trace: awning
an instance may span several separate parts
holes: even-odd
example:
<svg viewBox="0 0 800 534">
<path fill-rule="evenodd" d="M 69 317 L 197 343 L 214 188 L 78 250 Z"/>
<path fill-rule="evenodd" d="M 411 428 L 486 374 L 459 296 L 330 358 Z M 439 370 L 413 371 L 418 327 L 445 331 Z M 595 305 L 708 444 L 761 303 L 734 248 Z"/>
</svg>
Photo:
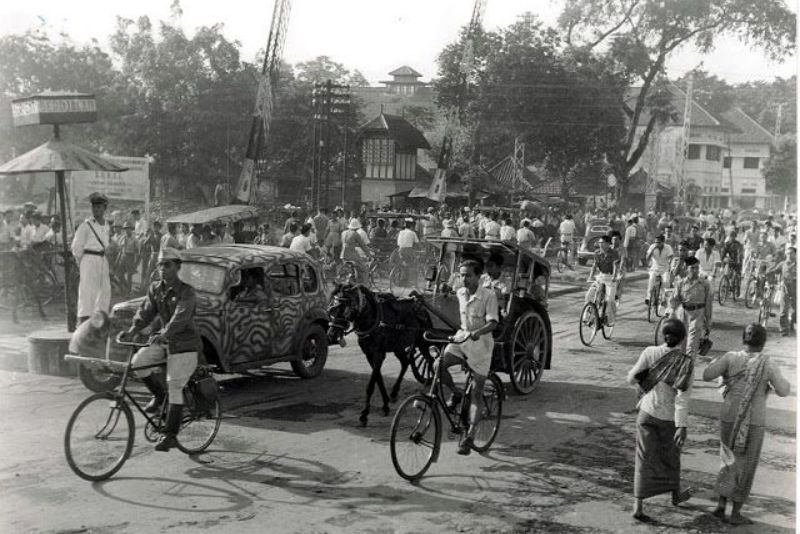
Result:
<svg viewBox="0 0 800 534">
<path fill-rule="evenodd" d="M 177 215 L 168 219 L 166 223 L 189 224 L 201 224 L 222 223 L 235 222 L 241 220 L 258 217 L 258 208 L 248 205 L 225 205 L 206 209 L 185 214 Z"/>
</svg>

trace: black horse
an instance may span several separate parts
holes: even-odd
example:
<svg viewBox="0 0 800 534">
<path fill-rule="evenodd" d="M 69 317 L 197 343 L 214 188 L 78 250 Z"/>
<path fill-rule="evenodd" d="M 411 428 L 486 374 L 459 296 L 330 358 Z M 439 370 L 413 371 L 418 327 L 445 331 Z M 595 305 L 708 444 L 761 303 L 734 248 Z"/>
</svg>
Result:
<svg viewBox="0 0 800 534">
<path fill-rule="evenodd" d="M 429 343 L 423 339 L 423 332 L 431 327 L 428 315 L 413 298 L 399 299 L 389 293 L 374 293 L 363 285 L 338 284 L 332 293 L 329 311 L 331 321 L 328 333 L 329 343 L 336 343 L 347 333 L 351 325 L 358 337 L 359 346 L 367 358 L 372 370 L 367 388 L 366 404 L 359 417 L 362 426 L 366 426 L 370 409 L 370 402 L 376 383 L 380 391 L 383 402 L 382 412 L 385 416 L 390 414 L 389 401 L 396 402 L 401 383 L 409 365 L 413 365 L 414 355 L 418 349 L 425 358 L 429 358 Z M 382 377 L 381 368 L 388 351 L 392 351 L 401 363 L 401 371 L 388 396 Z"/>
</svg>

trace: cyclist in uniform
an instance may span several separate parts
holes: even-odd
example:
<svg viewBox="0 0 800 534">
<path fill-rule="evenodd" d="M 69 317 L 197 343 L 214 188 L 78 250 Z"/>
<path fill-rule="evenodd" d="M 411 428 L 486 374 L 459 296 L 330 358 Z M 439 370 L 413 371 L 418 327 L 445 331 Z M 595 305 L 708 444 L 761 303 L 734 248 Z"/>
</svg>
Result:
<svg viewBox="0 0 800 534">
<path fill-rule="evenodd" d="M 197 367 L 200 339 L 194 323 L 195 307 L 195 293 L 193 288 L 179 279 L 178 274 L 181 264 L 181 256 L 176 249 L 166 248 L 160 251 L 158 258 L 159 281 L 153 283 L 149 286 L 146 297 L 137 311 L 130 329 L 121 334 L 122 340 L 130 339 L 138 332 L 157 320 L 161 327 L 150 339 L 150 345 L 139 350 L 134 356 L 132 363 L 134 367 L 166 362 L 166 380 L 169 404 L 164 434 L 154 448 L 159 451 L 167 451 L 176 446 L 176 437 L 180 429 L 184 401 L 183 390 Z M 163 400 L 165 392 L 163 377 L 157 376 L 161 368 L 150 368 L 135 372 L 154 396 L 145 409 L 154 413 Z"/>
<path fill-rule="evenodd" d="M 668 273 L 668 269 L 671 259 L 674 254 L 672 247 L 665 243 L 665 235 L 660 235 L 656 237 L 655 243 L 650 246 L 646 255 L 646 260 L 649 265 L 649 277 L 647 291 L 645 301 L 646 306 L 650 304 L 649 299 L 658 277 L 662 278 L 663 287 L 669 287 Z"/>
<path fill-rule="evenodd" d="M 470 259 L 460 262 L 459 273 L 463 286 L 456 292 L 459 304 L 460 316 L 460 329 L 455 337 L 468 336 L 467 340 L 460 344 L 450 343 L 445 348 L 439 364 L 442 383 L 454 392 L 454 396 L 450 403 L 457 404 L 460 398 L 448 368 L 462 363 L 466 360 L 473 373 L 474 382 L 471 397 L 469 427 L 460 440 L 457 453 L 467 456 L 471 451 L 477 424 L 480 420 L 482 411 L 484 382 L 490 371 L 494 341 L 491 333 L 499 322 L 497 297 L 494 291 L 482 286 L 479 280 L 484 269 L 479 261 Z"/>
<path fill-rule="evenodd" d="M 618 254 L 615 250 L 611 248 L 611 238 L 606 235 L 600 236 L 600 250 L 595 251 L 594 256 L 594 262 L 588 279 L 595 277 L 596 282 L 605 286 L 605 300 L 607 304 L 607 326 L 613 326 L 615 321 L 616 305 L 616 296 L 617 282 L 620 270 L 620 259 Z M 585 302 L 587 303 L 594 300 L 594 294 L 591 290 L 586 293 Z"/>
</svg>

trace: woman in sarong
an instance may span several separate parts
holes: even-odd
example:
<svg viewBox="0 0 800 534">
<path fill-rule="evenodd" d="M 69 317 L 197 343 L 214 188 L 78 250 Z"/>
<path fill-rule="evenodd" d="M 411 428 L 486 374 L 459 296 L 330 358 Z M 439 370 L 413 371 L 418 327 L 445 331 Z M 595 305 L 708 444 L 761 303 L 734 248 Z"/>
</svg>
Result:
<svg viewBox="0 0 800 534">
<path fill-rule="evenodd" d="M 725 387 L 723 391 L 724 400 L 721 412 L 721 441 L 720 445 L 721 467 L 717 481 L 716 490 L 719 495 L 718 505 L 713 514 L 724 520 L 727 500 L 734 501 L 730 520 L 732 524 L 748 524 L 753 522 L 741 514 L 741 509 L 751 490 L 763 442 L 765 429 L 766 396 L 770 390 L 783 397 L 790 393 L 790 384 L 782 375 L 778 367 L 762 352 L 767 339 L 766 329 L 758 324 L 748 324 L 743 333 L 744 350 L 729 352 L 713 360 L 703 372 L 703 380 L 710 381 L 722 376 Z"/>
<path fill-rule="evenodd" d="M 639 385 L 641 396 L 638 406 L 634 487 L 634 503 L 633 518 L 643 522 L 653 521 L 643 510 L 643 499 L 670 492 L 672 496 L 672 503 L 676 506 L 690 498 L 690 490 L 680 491 L 680 453 L 687 436 L 688 409 L 693 375 L 693 360 L 681 350 L 680 346 L 686 335 L 685 325 L 677 319 L 667 319 L 663 326 L 664 345 L 647 347 L 627 376 L 628 383 Z"/>
</svg>

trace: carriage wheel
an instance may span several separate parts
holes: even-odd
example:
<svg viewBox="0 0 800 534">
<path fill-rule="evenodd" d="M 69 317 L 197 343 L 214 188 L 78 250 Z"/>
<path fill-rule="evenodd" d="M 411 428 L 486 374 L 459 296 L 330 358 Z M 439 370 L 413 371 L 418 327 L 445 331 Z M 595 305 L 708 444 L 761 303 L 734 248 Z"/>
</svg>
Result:
<svg viewBox="0 0 800 534">
<path fill-rule="evenodd" d="M 433 345 L 429 345 L 425 351 L 415 346 L 413 355 L 410 363 L 412 372 L 416 380 L 422 384 L 429 384 L 433 377 L 434 371 L 433 367 L 435 358 L 438 354 L 439 348 Z"/>
<path fill-rule="evenodd" d="M 512 337 L 511 351 L 511 364 L 510 375 L 512 386 L 518 394 L 528 394 L 533 390 L 540 380 L 543 373 L 550 343 L 544 318 L 536 310 L 529 310 L 516 321 Z"/>
<path fill-rule="evenodd" d="M 584 306 L 580 316 L 579 325 L 579 333 L 581 341 L 585 346 L 590 346 L 594 339 L 599 329 L 601 328 L 599 314 L 596 306 L 593 302 L 589 302 Z"/>
</svg>

